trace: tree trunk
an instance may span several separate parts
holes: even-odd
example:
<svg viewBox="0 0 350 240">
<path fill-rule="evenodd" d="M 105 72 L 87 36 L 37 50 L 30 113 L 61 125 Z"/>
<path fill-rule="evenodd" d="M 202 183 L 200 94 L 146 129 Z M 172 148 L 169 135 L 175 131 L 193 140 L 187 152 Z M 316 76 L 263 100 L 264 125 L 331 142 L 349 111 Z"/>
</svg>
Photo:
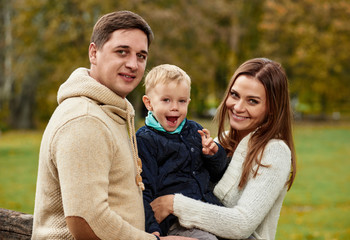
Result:
<svg viewBox="0 0 350 240">
<path fill-rule="evenodd" d="M 12 93 L 13 88 L 12 65 L 12 54 L 13 56 L 12 47 L 12 35 L 11 12 L 11 1 L 4 1 L 2 2 L 3 6 L 4 27 L 4 64 L 3 83 L 1 87 L 1 100 L 5 102 L 8 101 Z"/>
<path fill-rule="evenodd" d="M 20 240 L 31 239 L 33 220 L 33 215 L 14 211 L 6 209 L 0 208 L 0 239 L 3 240 Z"/>
<path fill-rule="evenodd" d="M 24 77 L 20 93 L 16 94 L 17 95 L 11 97 L 10 102 L 10 126 L 15 129 L 31 129 L 35 127 L 34 121 L 34 117 L 36 102 L 36 95 L 38 80 L 38 74 L 34 72 L 28 72 Z"/>
</svg>

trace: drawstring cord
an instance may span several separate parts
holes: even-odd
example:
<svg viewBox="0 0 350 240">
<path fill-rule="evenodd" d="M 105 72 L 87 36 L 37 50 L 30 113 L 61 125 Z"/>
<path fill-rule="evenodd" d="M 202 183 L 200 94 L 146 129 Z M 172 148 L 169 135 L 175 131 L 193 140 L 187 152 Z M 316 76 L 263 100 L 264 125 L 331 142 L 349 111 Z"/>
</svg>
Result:
<svg viewBox="0 0 350 240">
<path fill-rule="evenodd" d="M 129 131 L 130 139 L 131 147 L 132 145 L 133 156 L 136 166 L 136 171 L 137 169 L 136 176 L 136 180 L 135 178 L 136 183 L 140 188 L 143 191 L 145 189 L 144 184 L 143 184 L 141 175 L 142 169 L 142 164 L 141 160 L 138 155 L 137 143 L 136 138 L 134 123 L 134 116 L 130 116 L 129 111 L 127 111 L 127 118 Z M 126 107 L 129 108 L 129 107 L 130 106 Z"/>
</svg>

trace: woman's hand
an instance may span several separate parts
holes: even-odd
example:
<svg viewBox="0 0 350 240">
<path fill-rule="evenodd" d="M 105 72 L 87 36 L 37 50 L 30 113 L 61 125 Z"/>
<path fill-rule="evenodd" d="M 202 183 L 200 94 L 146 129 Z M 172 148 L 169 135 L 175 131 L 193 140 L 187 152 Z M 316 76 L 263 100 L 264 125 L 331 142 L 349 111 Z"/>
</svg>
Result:
<svg viewBox="0 0 350 240">
<path fill-rule="evenodd" d="M 202 139 L 202 146 L 203 146 L 202 150 L 203 154 L 208 155 L 213 155 L 217 152 L 219 148 L 215 142 L 214 141 L 212 137 L 210 137 L 210 132 L 208 129 L 204 129 L 202 130 L 198 130 L 198 133 L 201 135 Z"/>
<path fill-rule="evenodd" d="M 154 213 L 155 219 L 156 219 L 158 223 L 160 223 L 169 215 L 173 213 L 173 209 L 174 195 L 165 195 L 157 198 L 153 201 L 150 204 Z"/>
</svg>

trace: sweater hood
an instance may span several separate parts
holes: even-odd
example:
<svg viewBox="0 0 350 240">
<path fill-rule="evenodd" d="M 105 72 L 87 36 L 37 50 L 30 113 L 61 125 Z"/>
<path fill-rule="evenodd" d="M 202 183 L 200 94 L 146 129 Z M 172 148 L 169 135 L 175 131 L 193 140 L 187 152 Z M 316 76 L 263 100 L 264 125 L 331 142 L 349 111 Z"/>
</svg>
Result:
<svg viewBox="0 0 350 240">
<path fill-rule="evenodd" d="M 60 104 L 65 100 L 69 98 L 78 97 L 86 97 L 94 101 L 103 108 L 103 109 L 110 117 L 114 118 L 113 115 L 117 115 L 123 119 L 127 119 L 128 115 L 133 118 L 135 116 L 135 112 L 130 102 L 125 98 L 123 98 L 118 95 L 105 86 L 101 84 L 94 79 L 89 75 L 89 70 L 85 68 L 78 68 L 70 75 L 66 82 L 61 85 L 58 91 L 57 98 L 58 104 Z"/>
</svg>

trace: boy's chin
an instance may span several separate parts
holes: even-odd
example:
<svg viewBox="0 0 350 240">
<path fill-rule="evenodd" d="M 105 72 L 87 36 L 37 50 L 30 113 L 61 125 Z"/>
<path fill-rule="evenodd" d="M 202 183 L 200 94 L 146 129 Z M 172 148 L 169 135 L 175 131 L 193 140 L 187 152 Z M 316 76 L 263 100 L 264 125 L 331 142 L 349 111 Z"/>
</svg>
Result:
<svg viewBox="0 0 350 240">
<path fill-rule="evenodd" d="M 168 132 L 172 132 L 176 130 L 178 126 L 178 125 L 174 126 L 168 126 L 164 129 Z"/>
</svg>

